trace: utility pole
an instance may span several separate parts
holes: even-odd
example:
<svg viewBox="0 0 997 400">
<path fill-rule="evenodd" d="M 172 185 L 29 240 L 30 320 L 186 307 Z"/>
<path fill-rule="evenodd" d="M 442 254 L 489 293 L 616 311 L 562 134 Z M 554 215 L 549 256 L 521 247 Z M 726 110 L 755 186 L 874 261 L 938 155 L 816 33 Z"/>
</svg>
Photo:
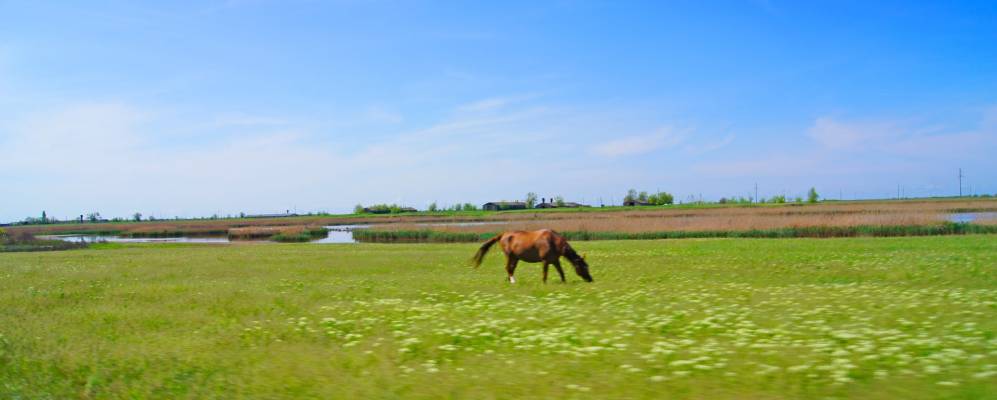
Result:
<svg viewBox="0 0 997 400">
<path fill-rule="evenodd" d="M 959 180 L 959 197 L 962 197 L 962 180 L 963 176 L 961 168 L 959 168 L 959 176 L 958 174 Z"/>
<path fill-rule="evenodd" d="M 758 201 L 758 186 L 757 181 L 754 186 L 754 202 L 757 203 Z"/>
</svg>

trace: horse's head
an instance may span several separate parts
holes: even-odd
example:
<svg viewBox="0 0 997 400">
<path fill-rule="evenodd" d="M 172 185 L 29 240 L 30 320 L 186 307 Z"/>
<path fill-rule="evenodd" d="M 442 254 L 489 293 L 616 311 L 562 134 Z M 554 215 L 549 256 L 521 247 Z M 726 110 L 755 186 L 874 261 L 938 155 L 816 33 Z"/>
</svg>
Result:
<svg viewBox="0 0 997 400">
<path fill-rule="evenodd" d="M 589 267 L 584 257 L 584 256 L 579 255 L 574 259 L 569 259 L 574 267 L 576 273 L 586 281 L 589 282 L 593 282 L 593 278 L 591 276 L 589 272 Z"/>
</svg>

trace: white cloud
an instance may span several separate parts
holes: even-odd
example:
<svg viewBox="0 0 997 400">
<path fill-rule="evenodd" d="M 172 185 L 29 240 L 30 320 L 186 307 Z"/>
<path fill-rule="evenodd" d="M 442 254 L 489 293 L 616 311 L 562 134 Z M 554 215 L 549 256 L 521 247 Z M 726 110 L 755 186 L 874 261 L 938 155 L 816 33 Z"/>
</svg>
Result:
<svg viewBox="0 0 997 400">
<path fill-rule="evenodd" d="M 591 150 L 594 154 L 607 157 L 614 157 L 645 154 L 659 149 L 672 147 L 682 142 L 682 136 L 675 133 L 670 128 L 661 128 L 657 132 L 647 135 L 637 135 L 624 137 L 601 143 L 592 147 Z"/>
</svg>

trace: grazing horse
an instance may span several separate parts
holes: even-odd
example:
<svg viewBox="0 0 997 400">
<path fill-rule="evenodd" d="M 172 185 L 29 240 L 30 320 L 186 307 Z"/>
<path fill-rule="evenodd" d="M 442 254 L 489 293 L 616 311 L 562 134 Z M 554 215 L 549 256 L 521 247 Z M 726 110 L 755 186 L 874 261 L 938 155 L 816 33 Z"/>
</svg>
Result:
<svg viewBox="0 0 997 400">
<path fill-rule="evenodd" d="M 565 276 L 559 260 L 562 256 L 568 259 L 574 267 L 576 273 L 587 282 L 593 282 L 586 262 L 583 257 L 574 251 L 563 236 L 549 229 L 544 229 L 535 231 L 511 231 L 500 234 L 486 241 L 472 259 L 474 267 L 478 267 L 493 244 L 499 241 L 506 256 L 506 269 L 509 281 L 515 283 L 514 273 L 519 260 L 532 263 L 543 262 L 543 283 L 547 281 L 549 265 L 553 264 L 560 276 L 562 282 L 566 281 Z"/>
</svg>

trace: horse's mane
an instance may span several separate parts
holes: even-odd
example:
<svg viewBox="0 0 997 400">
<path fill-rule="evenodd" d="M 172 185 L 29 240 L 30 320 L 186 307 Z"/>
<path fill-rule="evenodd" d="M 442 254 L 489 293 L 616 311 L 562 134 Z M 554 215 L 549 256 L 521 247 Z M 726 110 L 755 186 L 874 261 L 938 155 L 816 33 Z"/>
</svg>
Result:
<svg viewBox="0 0 997 400">
<path fill-rule="evenodd" d="M 574 264 L 583 259 L 569 244 L 565 243 L 564 256 L 566 258 Z"/>
</svg>

